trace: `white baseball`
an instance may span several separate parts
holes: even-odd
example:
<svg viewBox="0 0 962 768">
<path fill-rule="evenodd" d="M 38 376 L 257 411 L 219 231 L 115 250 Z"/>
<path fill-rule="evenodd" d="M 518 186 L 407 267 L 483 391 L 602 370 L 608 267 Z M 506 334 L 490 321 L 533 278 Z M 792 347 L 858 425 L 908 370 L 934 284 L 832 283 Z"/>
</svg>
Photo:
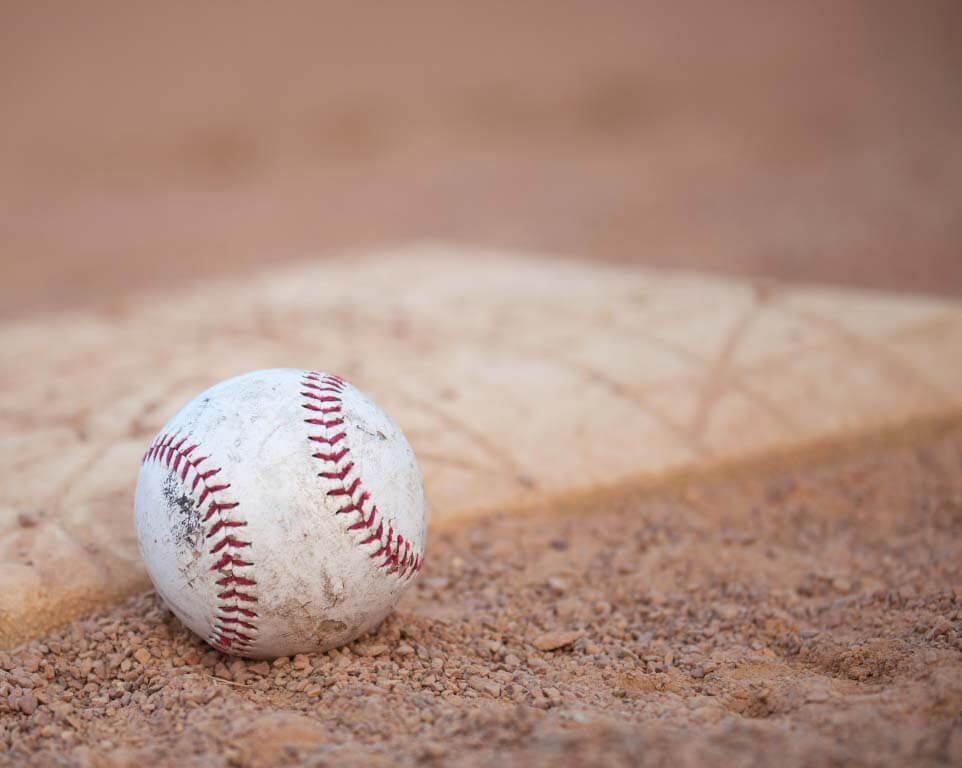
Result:
<svg viewBox="0 0 962 768">
<path fill-rule="evenodd" d="M 217 649 L 235 655 L 264 658 L 328 649 L 345 643 L 376 626 L 389 613 L 424 562 L 425 504 L 421 475 L 413 453 L 399 428 L 373 401 L 339 377 L 321 372 L 276 369 L 253 372 L 219 383 L 189 402 L 150 443 L 142 462 L 135 498 L 135 519 L 140 550 L 157 592 L 181 621 Z"/>
</svg>

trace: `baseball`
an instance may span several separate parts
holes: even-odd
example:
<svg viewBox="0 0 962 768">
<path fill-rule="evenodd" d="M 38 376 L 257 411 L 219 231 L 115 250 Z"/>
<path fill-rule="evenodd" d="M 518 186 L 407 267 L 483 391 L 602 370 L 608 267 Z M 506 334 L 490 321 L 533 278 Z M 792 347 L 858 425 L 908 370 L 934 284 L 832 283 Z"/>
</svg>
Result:
<svg viewBox="0 0 962 768">
<path fill-rule="evenodd" d="M 135 497 L 135 522 L 140 549 L 151 580 L 165 603 L 184 624 L 222 652 L 248 657 L 268 658 L 334 648 L 377 626 L 392 609 L 424 563 L 425 502 L 421 475 L 411 448 L 398 427 L 371 399 L 336 375 L 313 371 L 277 369 L 252 372 L 218 383 L 184 406 L 150 443 L 142 460 Z"/>
</svg>

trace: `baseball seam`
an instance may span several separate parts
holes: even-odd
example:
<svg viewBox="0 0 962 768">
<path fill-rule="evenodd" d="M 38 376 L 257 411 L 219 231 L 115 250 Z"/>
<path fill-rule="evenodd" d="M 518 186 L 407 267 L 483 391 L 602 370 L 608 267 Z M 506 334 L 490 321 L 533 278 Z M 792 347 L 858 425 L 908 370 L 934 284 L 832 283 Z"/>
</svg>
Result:
<svg viewBox="0 0 962 768">
<path fill-rule="evenodd" d="M 208 460 L 210 456 L 190 457 L 199 446 L 189 440 L 189 435 L 180 438 L 176 432 L 171 435 L 165 433 L 158 436 L 147 449 L 142 462 L 156 461 L 169 470 L 196 499 L 196 504 L 202 515 L 200 522 L 204 526 L 203 539 L 207 554 L 217 559 L 208 569 L 221 575 L 215 582 L 219 589 L 207 643 L 220 650 L 236 653 L 248 651 L 257 633 L 257 614 L 252 606 L 257 603 L 256 582 L 252 577 L 253 564 L 244 550 L 251 548 L 251 542 L 240 538 L 240 530 L 247 526 L 247 522 L 238 516 L 239 501 L 223 501 L 222 493 L 230 488 L 230 484 L 211 480 L 221 472 L 220 467 L 201 470 L 200 465 Z M 203 505 L 209 498 L 210 502 L 205 511 Z M 188 482 L 191 473 L 194 479 Z"/>
<path fill-rule="evenodd" d="M 347 441 L 342 410 L 345 382 L 341 377 L 312 370 L 302 377 L 302 407 L 314 415 L 303 420 L 308 424 L 321 428 L 320 433 L 308 435 L 308 440 L 321 446 L 311 457 L 324 463 L 325 469 L 317 475 L 332 482 L 332 487 L 326 492 L 328 497 L 343 498 L 344 504 L 334 512 L 336 516 L 351 515 L 355 519 L 346 528 L 358 547 L 378 546 L 368 556 L 373 560 L 380 560 L 376 566 L 401 579 L 409 579 L 423 567 L 423 554 L 412 550 L 411 543 L 394 530 L 390 522 L 385 521 L 358 474 L 352 472 L 355 466 Z"/>
</svg>

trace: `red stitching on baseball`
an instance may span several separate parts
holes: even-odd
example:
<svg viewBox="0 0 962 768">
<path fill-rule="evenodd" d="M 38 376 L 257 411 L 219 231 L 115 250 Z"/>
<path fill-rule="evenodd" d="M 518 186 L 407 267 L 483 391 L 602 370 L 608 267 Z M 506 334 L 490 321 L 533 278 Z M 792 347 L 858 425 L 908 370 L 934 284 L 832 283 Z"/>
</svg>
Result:
<svg viewBox="0 0 962 768">
<path fill-rule="evenodd" d="M 346 495 L 352 497 L 355 491 L 357 490 L 361 483 L 360 478 L 355 478 L 350 486 L 344 486 L 327 491 L 328 496 Z M 320 477 L 323 473 L 319 473 Z"/>
<path fill-rule="evenodd" d="M 257 599 L 248 594 L 235 589 L 231 589 L 220 593 L 218 593 L 218 598 L 224 600 L 234 598 L 255 603 Z"/>
<path fill-rule="evenodd" d="M 240 527 L 248 525 L 245 521 L 230 521 L 222 519 L 215 523 L 206 534 L 204 538 L 210 538 L 217 534 L 223 527 Z"/>
<path fill-rule="evenodd" d="M 362 478 L 356 477 L 348 484 L 347 477 L 355 465 L 349 458 L 350 452 L 349 446 L 343 445 L 336 451 L 311 453 L 312 458 L 332 464 L 334 468 L 318 473 L 319 477 L 341 483 L 327 491 L 327 496 L 346 496 L 349 502 L 335 511 L 337 515 L 357 513 L 358 519 L 347 527 L 347 531 L 368 531 L 369 535 L 357 543 L 359 547 L 379 543 L 379 549 L 370 555 L 370 559 L 385 558 L 377 565 L 400 578 L 410 578 L 422 568 L 423 556 L 411 552 L 411 544 L 400 535 L 396 535 L 389 524 L 385 542 L 384 525 L 375 503 L 371 505 L 369 513 L 365 511 L 364 505 L 371 500 L 370 493 L 362 488 Z M 304 390 L 300 393 L 308 400 L 301 404 L 303 408 L 326 415 L 341 412 L 345 381 L 339 376 L 312 371 L 304 374 L 301 383 Z M 325 429 L 324 434 L 308 435 L 309 442 L 325 444 L 332 449 L 347 438 L 344 430 L 331 434 L 335 427 L 341 427 L 344 422 L 342 417 L 328 419 L 312 417 L 304 419 L 305 423 Z M 318 402 L 328 404 L 324 407 L 317 406 Z"/>
<path fill-rule="evenodd" d="M 236 584 L 242 586 L 252 586 L 256 585 L 256 582 L 250 579 L 230 574 L 221 579 L 217 580 L 215 583 L 220 586 L 225 586 L 231 584 Z"/>
<path fill-rule="evenodd" d="M 177 435 L 162 434 L 149 446 L 143 458 L 143 463 L 158 461 L 187 487 L 187 476 L 193 470 L 194 477 L 188 488 L 191 494 L 199 493 L 196 503 L 199 509 L 210 499 L 202 523 L 216 518 L 204 534 L 205 540 L 214 540 L 209 554 L 223 553 L 209 569 L 222 575 L 214 582 L 221 587 L 230 587 L 217 595 L 218 601 L 212 621 L 213 629 L 207 641 L 218 650 L 244 652 L 252 643 L 257 627 L 251 620 L 257 617 L 257 613 L 245 605 L 258 602 L 254 588 L 257 582 L 248 576 L 238 574 L 235 569 L 250 569 L 254 563 L 238 556 L 238 551 L 251 547 L 251 542 L 238 539 L 233 532 L 248 525 L 246 521 L 232 518 L 239 502 L 222 501 L 219 494 L 231 487 L 229 483 L 208 483 L 209 479 L 221 472 L 221 467 L 200 470 L 200 465 L 210 457 L 206 456 L 191 459 L 191 454 L 199 445 L 195 443 L 183 448 L 189 436 L 185 435 L 175 442 Z M 235 624 L 249 630 L 252 634 L 243 633 L 229 625 Z M 239 614 L 241 618 L 224 614 Z"/>
<path fill-rule="evenodd" d="M 209 570 L 214 571 L 224 572 L 224 568 L 229 565 L 239 567 L 250 566 L 254 564 L 239 558 L 228 552 L 223 554 L 219 560 L 215 564 L 211 566 Z"/>
<path fill-rule="evenodd" d="M 342 431 L 332 436 L 309 436 L 309 440 L 316 442 L 333 446 L 337 443 L 346 438 L 346 433 Z"/>
<path fill-rule="evenodd" d="M 348 452 L 348 448 L 342 448 L 341 450 L 333 454 L 317 453 L 312 454 L 312 457 L 325 461 L 330 461 L 338 464 L 341 460 Z"/>
<path fill-rule="evenodd" d="M 322 402 L 335 403 L 339 403 L 341 399 L 337 396 L 331 395 L 318 395 L 311 392 L 300 392 L 303 396 Z M 334 392 L 338 392 L 339 390 L 331 388 L 323 391 Z"/>
<path fill-rule="evenodd" d="M 302 407 L 319 412 L 323 414 L 337 413 L 341 412 L 341 408 L 339 405 L 330 407 L 320 408 L 314 406 L 310 404 L 304 404 Z M 304 421 L 315 424 L 319 422 L 314 419 L 308 419 Z"/>
<path fill-rule="evenodd" d="M 318 474 L 318 476 L 328 479 L 335 479 L 343 481 L 354 465 L 353 462 L 348 461 L 342 469 L 336 472 L 323 472 Z"/>
<path fill-rule="evenodd" d="M 251 542 L 239 540 L 228 534 L 228 535 L 224 537 L 210 550 L 210 554 L 215 554 L 226 547 L 231 547 L 235 549 L 245 548 L 251 546 Z"/>
</svg>

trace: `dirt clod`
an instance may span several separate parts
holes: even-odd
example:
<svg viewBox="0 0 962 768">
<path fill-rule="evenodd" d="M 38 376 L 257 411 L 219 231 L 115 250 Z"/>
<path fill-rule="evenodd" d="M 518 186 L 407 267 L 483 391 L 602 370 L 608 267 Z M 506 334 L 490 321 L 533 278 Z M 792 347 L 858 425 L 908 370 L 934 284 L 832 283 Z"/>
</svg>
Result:
<svg viewBox="0 0 962 768">
<path fill-rule="evenodd" d="M 38 704 L 37 698 L 31 694 L 23 694 L 17 701 L 17 705 L 20 711 L 27 715 L 32 715 L 36 712 Z"/>
<path fill-rule="evenodd" d="M 533 644 L 538 650 L 545 651 L 550 651 L 572 645 L 581 637 L 583 633 L 578 631 L 554 631 L 540 635 L 534 639 Z"/>
</svg>

